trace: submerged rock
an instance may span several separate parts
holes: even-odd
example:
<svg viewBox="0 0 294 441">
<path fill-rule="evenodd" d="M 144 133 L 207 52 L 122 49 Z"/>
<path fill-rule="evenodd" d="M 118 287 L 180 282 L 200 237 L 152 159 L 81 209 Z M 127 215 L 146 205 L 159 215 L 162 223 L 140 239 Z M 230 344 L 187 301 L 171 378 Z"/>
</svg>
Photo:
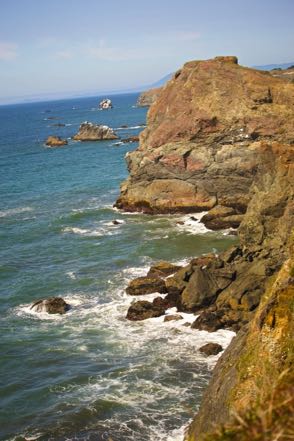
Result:
<svg viewBox="0 0 294 441">
<path fill-rule="evenodd" d="M 62 298 L 58 297 L 51 297 L 51 298 L 39 300 L 32 304 L 30 308 L 31 309 L 38 313 L 45 312 L 49 314 L 63 314 L 67 312 L 70 308 L 70 305 L 65 302 Z"/>
<path fill-rule="evenodd" d="M 207 356 L 217 355 L 217 354 L 223 350 L 223 348 L 220 344 L 216 343 L 208 343 L 198 349 L 203 354 Z"/>
<path fill-rule="evenodd" d="M 154 293 L 158 292 L 159 293 L 165 293 L 167 292 L 164 280 L 163 280 L 158 277 L 140 277 L 131 281 L 126 289 L 127 294 L 135 296 L 138 295 L 142 295 Z"/>
<path fill-rule="evenodd" d="M 56 136 L 49 136 L 46 141 L 46 145 L 50 147 L 58 147 L 63 146 L 68 144 L 68 141 L 65 139 L 60 138 L 62 137 Z"/>
<path fill-rule="evenodd" d="M 96 125 L 92 123 L 88 122 L 83 122 L 80 126 L 78 133 L 72 137 L 74 140 L 85 141 L 111 140 L 118 139 L 118 136 L 114 133 L 113 129 L 107 126 L 103 125 Z"/>
</svg>

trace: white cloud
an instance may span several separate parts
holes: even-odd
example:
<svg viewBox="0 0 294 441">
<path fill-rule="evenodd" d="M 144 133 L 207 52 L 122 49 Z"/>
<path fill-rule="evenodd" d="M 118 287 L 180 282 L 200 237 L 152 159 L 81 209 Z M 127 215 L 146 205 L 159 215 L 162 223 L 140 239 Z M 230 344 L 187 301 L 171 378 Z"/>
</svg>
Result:
<svg viewBox="0 0 294 441">
<path fill-rule="evenodd" d="M 18 55 L 17 48 L 18 50 L 18 45 L 17 45 L 14 43 L 4 42 L 0 42 L 0 60 L 5 61 L 14 60 Z"/>
</svg>

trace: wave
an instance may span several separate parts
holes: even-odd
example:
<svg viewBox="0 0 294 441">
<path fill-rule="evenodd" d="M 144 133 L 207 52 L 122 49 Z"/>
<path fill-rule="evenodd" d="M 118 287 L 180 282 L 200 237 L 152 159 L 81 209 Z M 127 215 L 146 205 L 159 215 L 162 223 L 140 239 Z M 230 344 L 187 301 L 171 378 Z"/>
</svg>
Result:
<svg viewBox="0 0 294 441">
<path fill-rule="evenodd" d="M 115 131 L 130 130 L 141 129 L 146 128 L 146 125 L 139 125 L 135 126 L 121 127 L 119 127 L 114 129 Z"/>
<path fill-rule="evenodd" d="M 9 209 L 1 211 L 0 212 L 0 218 L 2 217 L 6 217 L 11 216 L 25 212 L 29 212 L 34 210 L 33 209 L 32 207 L 16 207 L 18 208 Z"/>
</svg>

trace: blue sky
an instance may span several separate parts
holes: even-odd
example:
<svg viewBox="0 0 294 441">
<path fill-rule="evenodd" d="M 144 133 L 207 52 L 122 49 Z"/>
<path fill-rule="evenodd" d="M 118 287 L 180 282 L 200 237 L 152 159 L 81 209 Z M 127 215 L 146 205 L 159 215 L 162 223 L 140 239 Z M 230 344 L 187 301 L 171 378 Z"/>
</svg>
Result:
<svg viewBox="0 0 294 441">
<path fill-rule="evenodd" d="M 132 0 L 0 0 L 0 103 L 23 99 L 29 96 L 44 97 L 80 94 L 99 91 L 128 89 L 153 82 L 180 67 L 184 62 L 194 59 L 205 59 L 228 54 L 237 55 L 242 65 L 256 65 L 294 61 L 294 0 L 150 0 L 146 1 Z"/>
</svg>

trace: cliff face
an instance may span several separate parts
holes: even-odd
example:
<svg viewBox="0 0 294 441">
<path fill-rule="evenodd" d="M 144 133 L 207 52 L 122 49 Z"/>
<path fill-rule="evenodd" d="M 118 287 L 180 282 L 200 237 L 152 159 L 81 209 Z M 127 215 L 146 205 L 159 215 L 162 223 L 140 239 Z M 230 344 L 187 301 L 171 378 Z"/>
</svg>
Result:
<svg viewBox="0 0 294 441">
<path fill-rule="evenodd" d="M 121 194 L 117 202 L 117 207 L 130 211 L 141 211 L 149 213 L 182 212 L 209 210 L 213 208 L 212 217 L 219 219 L 219 228 L 224 226 L 223 221 L 226 217 L 227 225 L 238 226 L 250 200 L 249 191 L 263 154 L 260 149 L 261 141 L 280 141 L 288 143 L 294 141 L 294 85 L 273 77 L 268 73 L 238 66 L 236 57 L 218 57 L 213 60 L 189 62 L 169 81 L 149 110 L 147 128 L 140 134 L 140 146 L 136 151 L 127 155 L 127 159 L 130 176 L 121 187 Z"/>
<path fill-rule="evenodd" d="M 154 88 L 143 92 L 140 95 L 137 102 L 137 106 L 142 107 L 148 107 L 152 105 L 155 102 L 159 95 L 162 89 L 163 88 Z"/>
</svg>

